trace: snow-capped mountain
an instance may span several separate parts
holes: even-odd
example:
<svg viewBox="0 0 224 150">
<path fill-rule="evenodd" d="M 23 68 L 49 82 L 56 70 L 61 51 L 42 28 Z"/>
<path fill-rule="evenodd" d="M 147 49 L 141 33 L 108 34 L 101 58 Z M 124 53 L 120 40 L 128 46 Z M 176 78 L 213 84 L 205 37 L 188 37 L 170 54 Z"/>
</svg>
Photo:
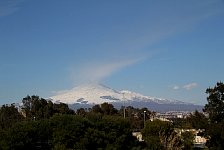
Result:
<svg viewBox="0 0 224 150">
<path fill-rule="evenodd" d="M 129 106 L 128 105 L 136 107 L 147 107 L 153 110 L 157 111 L 161 109 L 164 110 L 178 110 L 178 109 L 182 110 L 186 108 L 188 109 L 186 110 L 194 110 L 198 108 L 198 105 L 195 105 L 190 103 L 186 103 L 181 101 L 158 98 L 147 96 L 137 93 L 125 90 L 121 91 L 115 90 L 101 84 L 85 84 L 87 85 L 82 85 L 74 88 L 70 90 L 62 92 L 54 96 L 50 97 L 51 100 L 56 103 L 60 102 L 75 106 L 89 106 L 89 107 L 96 104 L 101 104 L 105 102 L 112 103 L 115 107 L 119 107 L 123 105 Z M 198 109 L 201 109 L 201 105 L 200 108 Z"/>
<path fill-rule="evenodd" d="M 112 103 L 117 102 L 129 102 L 138 101 L 151 102 L 161 104 L 187 104 L 185 103 L 180 101 L 157 98 L 141 95 L 141 94 L 125 90 L 121 91 L 118 91 L 105 86 L 101 84 L 88 84 L 86 85 L 82 85 L 74 88 L 68 91 L 66 91 L 57 95 L 50 97 L 54 102 L 61 102 L 69 104 L 79 103 L 80 104 L 100 104 L 106 102 Z"/>
<path fill-rule="evenodd" d="M 85 84 L 87 85 L 82 85 L 74 88 L 72 89 L 59 94 L 55 96 L 49 97 L 54 100 L 53 101 L 57 102 L 61 102 L 69 104 L 79 103 L 82 104 L 100 104 L 104 102 L 112 102 L 117 101 L 122 99 L 122 93 L 120 93 L 120 92 L 107 87 L 103 85 L 97 84 Z"/>
</svg>

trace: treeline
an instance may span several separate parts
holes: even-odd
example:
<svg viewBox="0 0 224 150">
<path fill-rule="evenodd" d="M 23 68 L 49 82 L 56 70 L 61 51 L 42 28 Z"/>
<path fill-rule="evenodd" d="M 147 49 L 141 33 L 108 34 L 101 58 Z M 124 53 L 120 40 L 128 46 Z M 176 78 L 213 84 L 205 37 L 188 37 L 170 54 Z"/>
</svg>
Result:
<svg viewBox="0 0 224 150">
<path fill-rule="evenodd" d="M 39 97 L 40 96 L 28 96 L 23 98 L 21 107 L 14 106 L 16 104 L 4 105 L 0 108 L 0 149 L 12 150 L 13 149 L 53 149 L 57 150 L 70 149 L 124 149 L 143 149 L 146 147 L 145 143 L 138 141 L 132 134 L 133 129 L 140 130 L 143 128 L 143 113 L 145 110 L 145 117 L 149 119 L 151 112 L 146 108 L 138 109 L 130 106 L 126 108 L 126 119 L 123 118 L 124 107 L 117 111 L 112 104 L 104 103 L 100 105 L 96 105 L 89 109 L 81 108 L 75 111 L 70 109 L 67 104 L 61 103 L 56 104 Z"/>
<path fill-rule="evenodd" d="M 76 115 L 55 115 L 49 119 L 45 119 L 34 121 L 26 121 L 20 122 L 16 124 L 10 128 L 6 129 L 0 129 L 0 139 L 0 149 L 7 149 L 11 150 L 15 149 L 53 149 L 57 150 L 74 149 L 86 150 L 91 149 L 125 149 L 142 148 L 141 144 L 132 136 L 130 125 L 128 122 L 121 118 L 116 118 L 108 116 L 105 116 L 101 118 L 95 117 L 90 117 L 86 118 Z"/>
<path fill-rule="evenodd" d="M 100 105 L 96 105 L 91 108 L 85 109 L 86 108 L 81 108 L 75 111 L 70 109 L 67 104 L 62 103 L 56 104 L 46 100 L 37 96 L 28 96 L 22 99 L 22 107 L 17 108 L 14 104 L 8 105 L 3 105 L 0 109 L 0 149 L 45 149 L 53 149 L 57 150 L 74 149 L 86 150 L 91 149 L 115 149 L 119 150 L 128 149 L 175 149 L 192 148 L 192 139 L 189 141 L 183 139 L 189 139 L 189 136 L 179 136 L 174 130 L 178 125 L 182 127 L 186 124 L 185 120 L 178 124 L 177 123 L 163 122 L 158 120 L 154 121 L 149 121 L 149 119 L 155 117 L 155 112 L 152 112 L 146 108 L 139 109 L 129 106 L 125 108 L 123 107 L 119 110 L 115 109 L 113 105 L 108 103 L 104 103 Z M 132 136 L 133 131 L 142 131 L 144 141 L 138 141 L 136 137 Z M 144 120 L 146 121 L 144 125 Z"/>
<path fill-rule="evenodd" d="M 67 104 L 61 103 L 56 104 L 46 100 L 37 96 L 28 96 L 22 99 L 22 106 L 18 107 L 13 104 L 7 105 L 3 105 L 0 109 L 0 149 L 5 150 L 30 149 L 41 149 L 48 150 L 52 149 L 56 150 L 77 149 L 84 150 L 93 149 L 105 149 L 126 150 L 134 149 L 173 150 L 178 150 L 183 149 L 188 150 L 193 149 L 193 143 L 194 135 L 190 132 L 186 132 L 179 135 L 176 129 L 187 129 L 191 128 L 198 129 L 205 129 L 199 134 L 208 138 L 207 147 L 210 149 L 224 149 L 224 132 L 223 128 L 224 124 L 224 83 L 218 82 L 214 88 L 209 88 L 205 91 L 208 94 L 207 103 L 204 108 L 204 112 L 208 114 L 207 118 L 203 113 L 196 111 L 188 117 L 184 119 L 173 119 L 172 122 L 165 122 L 157 120 L 150 121 L 150 118 L 154 118 L 156 113 L 151 111 L 146 108 L 139 109 L 130 106 L 125 108 L 123 107 L 119 110 L 115 108 L 112 104 L 104 103 L 100 105 L 96 105 L 89 109 L 81 108 L 75 111 L 70 109 Z M 140 141 L 132 135 L 132 131 L 141 131 L 144 141 Z"/>
</svg>

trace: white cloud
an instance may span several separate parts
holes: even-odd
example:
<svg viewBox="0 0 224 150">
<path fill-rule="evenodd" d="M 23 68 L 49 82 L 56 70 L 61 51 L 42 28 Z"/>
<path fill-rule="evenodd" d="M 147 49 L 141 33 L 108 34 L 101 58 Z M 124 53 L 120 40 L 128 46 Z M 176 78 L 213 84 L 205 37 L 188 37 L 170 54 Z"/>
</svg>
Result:
<svg viewBox="0 0 224 150">
<path fill-rule="evenodd" d="M 172 88 L 174 90 L 180 90 L 181 89 L 190 90 L 197 87 L 199 85 L 197 83 L 193 82 L 194 83 L 190 83 L 182 86 L 178 85 L 170 86 L 170 88 Z"/>
<path fill-rule="evenodd" d="M 185 85 L 181 88 L 187 89 L 185 90 L 190 90 L 198 86 L 198 84 L 196 83 L 190 83 Z"/>
<path fill-rule="evenodd" d="M 172 87 L 174 89 L 172 90 L 176 90 L 180 89 L 180 87 L 176 85 Z"/>
</svg>

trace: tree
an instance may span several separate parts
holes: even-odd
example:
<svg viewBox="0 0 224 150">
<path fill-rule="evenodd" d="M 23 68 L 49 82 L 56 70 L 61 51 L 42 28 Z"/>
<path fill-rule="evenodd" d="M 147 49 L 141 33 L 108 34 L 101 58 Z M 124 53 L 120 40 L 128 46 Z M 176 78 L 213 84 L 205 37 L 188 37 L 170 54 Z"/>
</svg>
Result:
<svg viewBox="0 0 224 150">
<path fill-rule="evenodd" d="M 204 114 L 200 112 L 199 112 L 196 110 L 193 114 L 189 114 L 191 115 L 187 117 L 187 121 L 191 126 L 192 128 L 197 129 L 207 129 L 208 125 L 208 120 Z"/>
<path fill-rule="evenodd" d="M 165 125 L 163 130 L 160 130 L 159 135 L 160 141 L 165 149 L 168 150 L 180 150 L 181 148 L 181 140 L 179 135 L 175 131 L 173 127 L 170 123 L 169 123 Z"/>
<path fill-rule="evenodd" d="M 54 104 L 50 101 L 48 101 L 35 95 L 31 96 L 28 95 L 27 97 L 23 98 L 22 103 L 23 101 L 22 112 L 24 113 L 27 120 L 36 120 L 49 118 L 55 114 L 55 113 L 62 114 L 74 114 L 74 111 L 69 108 L 67 104 L 64 103 Z"/>
<path fill-rule="evenodd" d="M 102 113 L 102 109 L 101 109 L 100 105 L 96 104 L 98 105 L 95 105 L 93 106 L 91 111 L 95 113 Z"/>
<path fill-rule="evenodd" d="M 181 134 L 181 137 L 183 145 L 183 150 L 192 150 L 193 148 L 193 144 L 194 136 L 192 132 L 188 131 L 184 132 Z"/>
<path fill-rule="evenodd" d="M 118 111 L 115 109 L 113 105 L 105 102 L 106 103 L 102 103 L 101 105 L 101 109 L 104 115 L 112 115 L 117 114 Z"/>
<path fill-rule="evenodd" d="M 22 99 L 23 107 L 22 106 L 22 111 L 24 114 L 26 118 L 31 118 L 32 115 L 31 114 L 32 100 L 30 96 L 28 94 L 26 97 Z"/>
<path fill-rule="evenodd" d="M 208 129 L 207 133 L 209 136 L 210 137 L 208 143 L 207 141 L 207 146 L 208 146 L 210 150 L 223 150 L 224 148 L 224 132 L 223 128 L 224 126 L 224 122 L 220 123 L 211 123 Z"/>
<path fill-rule="evenodd" d="M 84 108 L 79 108 L 78 110 L 77 108 L 76 114 L 78 115 L 85 116 L 87 113 Z"/>
<path fill-rule="evenodd" d="M 60 104 L 53 104 L 53 108 L 55 113 L 64 114 L 74 114 L 74 111 L 69 108 L 67 104 L 63 103 L 58 103 Z"/>
<path fill-rule="evenodd" d="M 17 108 L 16 108 L 14 104 L 10 104 L 12 105 L 3 105 L 0 109 L 0 127 L 2 128 L 6 128 L 10 127 L 17 122 L 18 122 L 23 119 L 23 116 L 19 113 Z"/>
<path fill-rule="evenodd" d="M 0 142 L 0 149 L 8 149 L 12 150 L 21 149 L 33 149 L 31 150 L 39 149 L 50 150 L 51 148 L 50 140 L 52 136 L 52 132 L 50 126 L 49 120 L 39 120 L 35 121 L 23 121 L 16 124 L 9 129 L 2 133 L 6 134 L 3 136 L 5 137 L 1 137 Z"/>
<path fill-rule="evenodd" d="M 206 91 L 206 92 L 208 95 L 207 99 L 208 103 L 208 104 L 205 105 L 204 112 L 208 113 L 209 114 L 209 118 L 211 122 L 217 123 L 222 121 L 224 117 L 224 84 L 222 82 L 218 82 L 214 88 L 208 88 Z"/>
<path fill-rule="evenodd" d="M 67 105 L 62 103 L 58 104 L 54 104 L 51 102 L 37 96 L 28 96 L 23 99 L 23 105 L 22 109 L 28 119 L 23 119 L 23 117 L 14 105 L 3 105 L 0 109 L 0 149 L 7 150 L 14 149 L 41 149 L 48 150 L 53 149 L 57 150 L 70 149 L 91 149 L 95 150 L 102 149 L 144 149 L 146 146 L 144 142 L 139 142 L 132 134 L 132 128 L 130 120 L 118 115 L 117 111 L 112 104 L 105 103 L 102 105 L 98 105 L 87 112 L 87 109 L 81 108 L 76 111 L 78 115 L 74 115 L 74 111 L 70 110 Z M 32 118 L 35 117 L 35 120 Z"/>
<path fill-rule="evenodd" d="M 220 150 L 224 149 L 224 133 L 223 129 L 224 123 L 224 84 L 221 82 L 217 82 L 217 83 L 214 88 L 209 88 L 205 91 L 208 95 L 207 99 L 208 103 L 208 104 L 205 105 L 204 112 L 208 113 L 209 117 L 209 127 L 207 131 L 207 135 L 208 134 L 210 138 L 208 144 L 209 149 L 213 149 Z"/>
<path fill-rule="evenodd" d="M 143 138 L 147 144 L 147 145 L 149 149 L 162 150 L 164 149 L 169 150 L 174 150 L 180 149 L 181 143 L 180 144 L 180 139 L 174 129 L 171 123 L 158 120 L 153 120 L 155 121 L 146 121 L 146 125 L 142 133 L 143 134 Z"/>
</svg>

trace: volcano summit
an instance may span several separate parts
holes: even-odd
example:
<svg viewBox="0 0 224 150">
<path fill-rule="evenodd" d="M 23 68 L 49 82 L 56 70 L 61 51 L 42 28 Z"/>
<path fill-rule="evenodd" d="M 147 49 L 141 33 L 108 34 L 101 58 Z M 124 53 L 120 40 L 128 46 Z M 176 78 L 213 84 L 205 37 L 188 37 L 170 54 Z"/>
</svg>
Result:
<svg viewBox="0 0 224 150">
<path fill-rule="evenodd" d="M 197 105 L 176 100 L 173 100 L 158 98 L 147 96 L 137 93 L 126 90 L 118 91 L 101 84 L 86 84 L 84 85 L 78 86 L 72 89 L 51 97 L 50 98 L 53 102 L 58 103 L 60 102 L 68 104 L 72 107 L 78 108 L 83 107 L 92 107 L 92 106 L 97 104 L 101 104 L 105 102 L 113 104 L 116 107 L 120 107 L 124 105 L 127 106 L 140 107 L 138 108 L 146 107 L 150 109 L 150 110 L 162 112 L 160 111 L 188 111 L 201 110 L 202 106 Z"/>
</svg>

